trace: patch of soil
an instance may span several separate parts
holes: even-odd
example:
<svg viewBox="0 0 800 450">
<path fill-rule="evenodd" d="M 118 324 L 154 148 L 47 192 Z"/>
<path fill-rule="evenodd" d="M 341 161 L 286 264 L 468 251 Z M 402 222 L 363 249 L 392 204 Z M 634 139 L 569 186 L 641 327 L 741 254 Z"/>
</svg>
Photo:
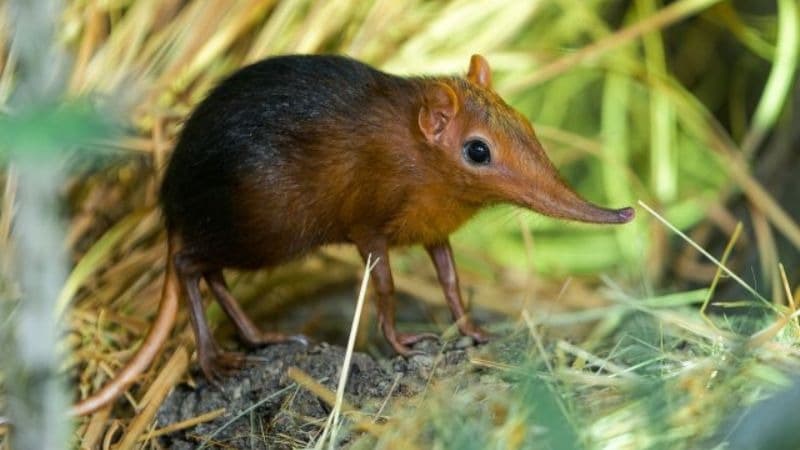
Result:
<svg viewBox="0 0 800 450">
<path fill-rule="evenodd" d="M 253 364 L 223 380 L 219 386 L 209 383 L 195 370 L 197 385 L 193 388 L 183 384 L 175 389 L 163 404 L 157 416 L 157 426 L 162 427 L 225 407 L 225 413 L 213 420 L 164 436 L 160 442 L 169 449 L 194 449 L 203 444 L 210 448 L 286 449 L 304 447 L 314 443 L 330 413 L 331 407 L 288 377 L 287 372 L 290 367 L 297 367 L 335 393 L 345 348 L 323 344 L 305 346 L 296 342 L 265 347 L 252 353 Z M 442 377 L 463 371 L 467 361 L 468 337 L 444 345 L 429 341 L 418 343 L 414 348 L 425 353 L 407 359 L 399 358 L 377 361 L 365 353 L 354 353 L 345 396 L 346 401 L 365 414 L 377 415 L 388 396 L 412 396 L 421 392 L 432 377 Z"/>
</svg>

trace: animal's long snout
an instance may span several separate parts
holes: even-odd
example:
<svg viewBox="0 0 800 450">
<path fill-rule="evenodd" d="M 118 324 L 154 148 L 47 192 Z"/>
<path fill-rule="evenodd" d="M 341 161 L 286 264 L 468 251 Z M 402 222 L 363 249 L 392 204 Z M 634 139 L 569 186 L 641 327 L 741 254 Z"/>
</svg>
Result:
<svg viewBox="0 0 800 450">
<path fill-rule="evenodd" d="M 557 177 L 548 179 L 544 185 L 536 186 L 531 192 L 527 201 L 529 207 L 544 214 L 554 217 L 590 223 L 601 223 L 612 224 L 627 223 L 635 217 L 635 212 L 633 208 L 629 207 L 614 209 L 605 208 L 589 202 L 581 197 Z"/>
</svg>

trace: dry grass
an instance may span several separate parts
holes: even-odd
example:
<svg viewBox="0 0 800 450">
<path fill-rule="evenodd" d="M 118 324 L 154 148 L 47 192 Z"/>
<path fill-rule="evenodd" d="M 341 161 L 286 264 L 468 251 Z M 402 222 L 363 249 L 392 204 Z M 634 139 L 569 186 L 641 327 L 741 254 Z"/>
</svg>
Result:
<svg viewBox="0 0 800 450">
<path fill-rule="evenodd" d="M 161 0 L 67 2 L 60 36 L 75 58 L 68 84 L 70 96 L 89 95 L 128 124 L 122 136 L 93 144 L 94 156 L 74 156 L 73 177 L 65 191 L 70 217 L 67 241 L 75 263 L 58 299 L 70 331 L 66 341 L 73 351 L 65 366 L 83 397 L 101 386 L 134 351 L 157 307 L 165 252 L 164 231 L 155 203 L 159 178 L 184 118 L 216 81 L 242 65 L 273 54 L 341 52 L 397 73 L 463 72 L 472 53 L 484 53 L 496 71 L 496 89 L 532 119 L 555 162 L 586 196 L 621 205 L 642 199 L 706 252 L 725 255 L 720 263 L 703 260 L 646 213 L 630 226 L 611 230 L 571 226 L 503 208 L 484 214 L 454 238 L 464 285 L 470 287 L 472 306 L 501 313 L 520 324 L 528 340 L 518 356 L 487 352 L 473 360 L 492 380 L 469 389 L 445 383 L 435 385 L 421 409 L 386 400 L 392 427 L 372 428 L 358 445 L 428 449 L 434 442 L 454 448 L 477 448 L 496 441 L 504 448 L 523 448 L 560 430 L 552 444 L 597 448 L 681 448 L 699 436 L 711 436 L 730 411 L 788 383 L 797 366 L 800 226 L 769 180 L 791 156 L 798 140 L 789 133 L 793 117 L 782 101 L 796 95 L 797 11 L 793 0 L 780 0 L 778 13 L 756 14 L 716 0 L 682 0 L 662 8 L 659 1 L 607 2 L 566 0 L 469 2 L 375 1 Z M 183 314 L 176 332 L 158 360 L 119 404 L 80 421 L 72 444 L 150 448 L 161 431 L 150 429 L 152 417 L 170 386 L 186 379 L 192 340 Z M 362 265 L 354 251 L 330 248 L 272 274 L 231 274 L 236 296 L 247 305 L 269 293 L 271 300 L 248 308 L 275 313 L 319 286 L 354 280 Z M 442 303 L 438 286 L 421 253 L 406 250 L 395 258 L 397 287 L 434 306 Z M 14 196 L 13 174 L 4 173 L 0 223 L 0 299 L 16 298 L 8 260 Z M 0 56 L 0 100 L 7 100 L 14 86 L 15 60 L 2 40 Z M 757 319 L 726 315 L 732 300 L 767 303 Z M 715 312 L 705 322 L 695 306 L 706 300 Z M 732 291 L 724 274 L 747 286 L 746 292 Z M 742 217 L 751 224 L 740 239 L 733 238 Z M 560 330 L 576 330 L 570 340 Z"/>
</svg>

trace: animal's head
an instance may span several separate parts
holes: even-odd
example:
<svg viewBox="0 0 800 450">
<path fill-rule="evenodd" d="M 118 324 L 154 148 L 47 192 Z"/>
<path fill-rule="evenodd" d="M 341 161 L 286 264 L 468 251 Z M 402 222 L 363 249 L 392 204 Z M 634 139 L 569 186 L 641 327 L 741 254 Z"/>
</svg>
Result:
<svg viewBox="0 0 800 450">
<path fill-rule="evenodd" d="M 523 206 L 550 216 L 592 223 L 626 223 L 634 217 L 633 208 L 609 209 L 597 206 L 584 200 L 565 183 L 546 155 L 531 126 L 524 116 L 506 104 L 491 88 L 491 71 L 487 62 L 481 55 L 473 55 L 466 79 L 452 78 L 432 80 L 426 84 L 418 119 L 419 128 L 427 144 L 435 149 L 439 165 L 448 171 L 448 182 L 452 179 L 461 201 L 483 204 L 507 202 Z"/>
</svg>

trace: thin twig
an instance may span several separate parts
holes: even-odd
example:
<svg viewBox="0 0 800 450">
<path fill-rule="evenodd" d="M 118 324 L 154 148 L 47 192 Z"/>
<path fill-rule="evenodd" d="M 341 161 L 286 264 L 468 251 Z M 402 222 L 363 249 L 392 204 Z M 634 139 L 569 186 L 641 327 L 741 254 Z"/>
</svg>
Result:
<svg viewBox="0 0 800 450">
<path fill-rule="evenodd" d="M 654 210 L 641 200 L 637 202 L 641 206 L 668 228 L 683 239 L 703 255 L 714 263 L 723 271 L 732 278 L 754 296 L 772 310 L 777 312 L 774 305 L 768 301 L 748 284 L 705 250 Z"/>
<path fill-rule="evenodd" d="M 706 314 L 706 310 L 713 295 L 722 273 L 722 268 L 726 262 L 742 230 L 742 226 L 741 222 L 738 222 L 730 239 L 724 251 L 714 277 L 706 295 L 706 297 L 700 309 L 700 315 L 708 324 L 715 328 L 717 327 Z"/>
<path fill-rule="evenodd" d="M 358 328 L 365 299 L 370 274 L 379 260 L 377 257 L 373 263 L 371 253 L 367 259 L 364 274 L 359 292 L 358 300 L 354 314 L 346 352 L 342 367 L 336 394 L 336 402 L 322 435 L 314 448 L 320 449 L 327 437 L 329 430 L 332 430 L 329 442 L 329 448 L 333 449 L 335 445 L 338 432 L 338 422 L 344 400 L 344 394 L 355 344 Z"/>
</svg>

